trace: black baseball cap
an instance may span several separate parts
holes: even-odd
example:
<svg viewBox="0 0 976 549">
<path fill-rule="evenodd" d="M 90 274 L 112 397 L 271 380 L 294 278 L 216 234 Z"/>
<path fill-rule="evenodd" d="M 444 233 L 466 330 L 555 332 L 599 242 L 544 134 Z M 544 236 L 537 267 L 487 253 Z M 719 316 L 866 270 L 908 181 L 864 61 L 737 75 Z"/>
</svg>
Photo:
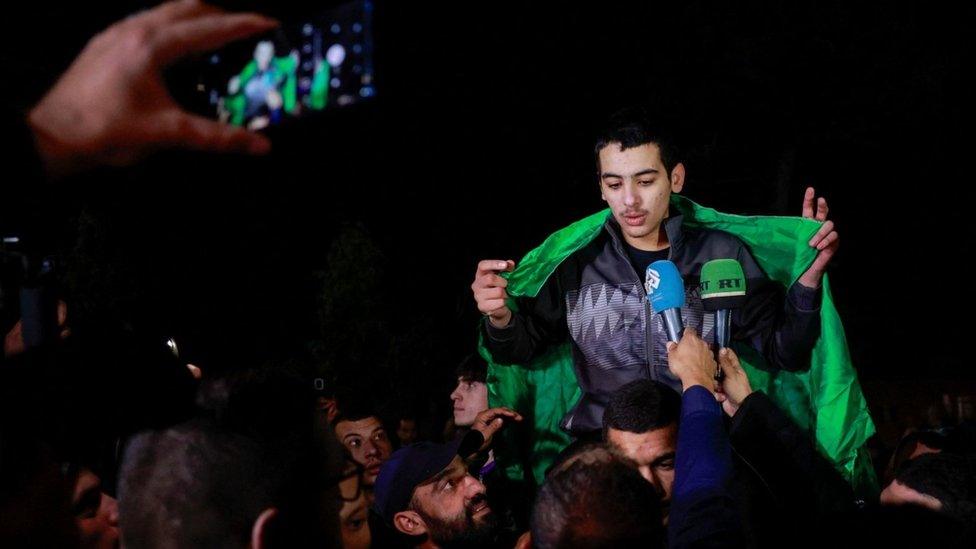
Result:
<svg viewBox="0 0 976 549">
<path fill-rule="evenodd" d="M 413 444 L 396 451 L 382 466 L 374 486 L 374 509 L 388 524 L 392 524 L 393 518 L 397 513 L 406 509 L 413 495 L 414 489 L 449 466 L 457 455 L 462 439 L 461 438 L 446 444 L 439 444 L 425 441 Z"/>
</svg>

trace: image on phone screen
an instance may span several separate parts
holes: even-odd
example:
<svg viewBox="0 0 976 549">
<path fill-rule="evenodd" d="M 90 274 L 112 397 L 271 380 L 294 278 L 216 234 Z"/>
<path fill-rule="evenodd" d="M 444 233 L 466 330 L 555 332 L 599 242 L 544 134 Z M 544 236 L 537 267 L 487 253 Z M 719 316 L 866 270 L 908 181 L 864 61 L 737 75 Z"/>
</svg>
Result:
<svg viewBox="0 0 976 549">
<path fill-rule="evenodd" d="M 226 123 L 257 130 L 313 113 L 355 104 L 371 99 L 376 94 L 372 60 L 373 40 L 371 24 L 373 6 L 370 0 L 358 0 L 335 5 L 304 17 L 282 22 L 279 28 L 263 36 L 231 45 L 207 57 L 196 90 L 206 94 L 206 104 L 210 115 Z"/>
</svg>

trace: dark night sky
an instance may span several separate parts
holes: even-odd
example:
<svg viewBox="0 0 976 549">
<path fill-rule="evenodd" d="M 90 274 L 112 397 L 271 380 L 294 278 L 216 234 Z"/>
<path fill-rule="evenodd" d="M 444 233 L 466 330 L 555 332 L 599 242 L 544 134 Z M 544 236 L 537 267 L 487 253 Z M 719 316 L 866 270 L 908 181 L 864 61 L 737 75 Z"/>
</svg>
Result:
<svg viewBox="0 0 976 549">
<path fill-rule="evenodd" d="M 275 131 L 275 153 L 261 160 L 201 158 L 195 155 L 163 155 L 140 169 L 89 178 L 74 201 L 91 204 L 105 218 L 122 263 L 152 298 L 139 307 L 170 329 L 221 316 L 255 319 L 268 339 L 298 342 L 310 327 L 310 271 L 325 268 L 330 242 L 343 222 L 362 222 L 383 253 L 386 287 L 381 311 L 398 329 L 426 323 L 442 332 L 444 369 L 471 346 L 476 315 L 468 288 L 479 257 L 520 257 L 550 232 L 600 207 L 590 144 L 594 130 L 608 113 L 636 101 L 654 105 L 682 121 L 691 143 L 686 194 L 700 203 L 735 213 L 797 215 L 804 186 L 813 185 L 828 198 L 843 241 L 831 276 L 857 365 L 865 377 L 972 376 L 964 343 L 971 330 L 962 320 L 972 304 L 962 272 L 970 251 L 972 190 L 968 173 L 972 52 L 967 13 L 936 10 L 930 2 L 897 8 L 886 2 L 739 2 L 715 6 L 705 2 L 552 4 L 498 1 L 473 3 L 379 2 L 376 22 L 379 99 L 375 104 Z M 54 9 L 43 22 L 52 41 L 39 51 L 46 61 L 29 81 L 39 89 L 94 30 L 138 6 L 117 1 L 85 15 L 77 5 Z M 934 320 L 927 335 L 923 315 Z"/>
</svg>

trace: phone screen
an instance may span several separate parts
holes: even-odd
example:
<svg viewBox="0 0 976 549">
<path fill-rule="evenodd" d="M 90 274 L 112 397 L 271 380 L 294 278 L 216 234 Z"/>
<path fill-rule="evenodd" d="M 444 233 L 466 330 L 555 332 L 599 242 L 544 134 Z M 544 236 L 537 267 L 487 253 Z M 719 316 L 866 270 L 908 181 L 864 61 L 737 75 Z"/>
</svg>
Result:
<svg viewBox="0 0 976 549">
<path fill-rule="evenodd" d="M 198 103 L 207 105 L 208 114 L 226 123 L 257 130 L 310 114 L 368 101 L 376 95 L 373 70 L 372 1 L 356 0 L 335 5 L 304 17 L 283 21 L 280 27 L 266 35 L 232 44 L 207 56 L 197 83 L 197 92 L 204 94 L 206 98 Z"/>
</svg>

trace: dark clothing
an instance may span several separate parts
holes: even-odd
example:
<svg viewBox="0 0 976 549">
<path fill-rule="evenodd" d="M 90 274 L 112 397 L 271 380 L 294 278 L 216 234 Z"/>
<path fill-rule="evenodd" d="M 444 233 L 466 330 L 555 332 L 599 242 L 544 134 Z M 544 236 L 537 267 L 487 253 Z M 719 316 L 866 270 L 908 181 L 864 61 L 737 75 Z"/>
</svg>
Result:
<svg viewBox="0 0 976 549">
<path fill-rule="evenodd" d="M 601 429 L 604 408 L 611 393 L 627 382 L 643 378 L 658 380 L 680 391 L 680 381 L 667 369 L 666 334 L 660 315 L 652 314 L 642 281 L 632 264 L 617 222 L 609 215 L 602 234 L 565 259 L 545 283 L 535 298 L 519 298 L 510 325 L 500 330 L 486 323 L 486 345 L 498 363 L 525 363 L 550 345 L 572 340 L 575 371 L 583 394 L 576 406 L 563 418 L 562 427 L 574 435 Z M 667 258 L 675 263 L 685 283 L 686 305 L 681 311 L 685 327 L 696 328 L 706 341 L 714 341 L 714 316 L 704 314 L 698 288 L 701 266 L 711 259 L 730 258 L 740 261 L 747 281 L 746 306 L 733 312 L 733 338 L 759 349 L 771 367 L 796 371 L 809 365 L 811 350 L 820 333 L 819 292 L 794 283 L 785 297 L 782 287 L 768 279 L 739 239 L 722 231 L 683 228 L 681 215 L 668 218 L 662 224 L 670 243 Z"/>
<path fill-rule="evenodd" d="M 624 242 L 624 246 L 630 262 L 639 279 L 644 279 L 646 272 L 648 266 L 655 261 L 668 259 L 669 250 L 665 249 L 656 251 L 647 251 L 638 249 Z"/>
<path fill-rule="evenodd" d="M 781 505 L 790 508 L 791 512 L 807 515 L 826 515 L 830 513 L 852 511 L 856 508 L 856 499 L 851 487 L 836 470 L 815 448 L 808 434 L 804 432 L 762 391 L 756 391 L 744 400 L 732 420 L 730 434 L 733 448 L 740 457 L 761 473 L 766 484 Z"/>
<path fill-rule="evenodd" d="M 693 386 L 683 393 L 682 407 L 675 462 L 675 472 L 668 529 L 669 549 L 692 548 L 742 547 L 743 543 L 734 502 L 729 487 L 733 472 L 730 441 L 723 422 L 722 410 L 711 392 L 700 386 Z"/>
<path fill-rule="evenodd" d="M 734 469 L 731 490 L 741 522 L 746 546 L 752 548 L 768 548 L 781 547 L 784 539 L 793 539 L 798 531 L 809 531 L 836 511 L 849 512 L 856 510 L 856 500 L 851 488 L 827 460 L 818 453 L 810 439 L 784 412 L 761 391 L 756 391 L 742 402 L 731 422 L 730 435 L 733 452 Z"/>
</svg>

